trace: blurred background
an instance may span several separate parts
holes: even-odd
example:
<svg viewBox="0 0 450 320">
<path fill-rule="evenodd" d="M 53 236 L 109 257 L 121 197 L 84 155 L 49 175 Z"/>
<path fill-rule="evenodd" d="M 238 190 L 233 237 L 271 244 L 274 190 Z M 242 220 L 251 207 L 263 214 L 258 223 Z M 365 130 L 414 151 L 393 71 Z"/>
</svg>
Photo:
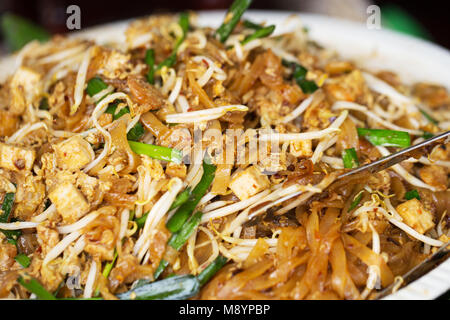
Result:
<svg viewBox="0 0 450 320">
<path fill-rule="evenodd" d="M 435 4 L 444 2 L 432 0 L 424 1 L 401 0 L 266 0 L 255 0 L 250 8 L 255 9 L 282 10 L 310 12 L 319 13 L 364 22 L 367 18 L 366 10 L 369 5 L 374 4 L 381 6 L 383 27 L 394 29 L 433 41 L 445 47 L 450 49 L 450 38 L 447 33 L 450 28 L 450 19 L 448 19 L 448 11 Z M 174 12 L 188 9 L 197 10 L 226 9 L 231 4 L 233 0 L 170 0 L 166 1 L 116 0 L 101 1 L 83 0 L 76 1 L 72 0 L 0 0 L 0 15 L 7 12 L 21 16 L 41 26 L 51 34 L 67 32 L 66 23 L 67 16 L 66 9 L 69 5 L 76 4 L 81 8 L 81 24 L 82 28 L 104 23 L 161 12 Z M 2 35 L 0 48 L 3 53 L 9 49 L 4 43 Z"/>
</svg>

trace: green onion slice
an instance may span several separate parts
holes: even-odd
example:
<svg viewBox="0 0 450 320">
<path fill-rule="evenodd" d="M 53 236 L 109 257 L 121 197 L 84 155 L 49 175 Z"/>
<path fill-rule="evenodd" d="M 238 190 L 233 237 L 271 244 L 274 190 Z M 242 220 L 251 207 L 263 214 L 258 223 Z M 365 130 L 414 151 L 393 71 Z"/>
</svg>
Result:
<svg viewBox="0 0 450 320">
<path fill-rule="evenodd" d="M 118 253 L 115 249 L 113 260 L 105 265 L 104 269 L 102 273 L 102 274 L 105 278 L 109 278 L 108 277 L 114 266 L 118 257 Z"/>
<path fill-rule="evenodd" d="M 406 200 L 410 200 L 415 198 L 415 199 L 419 200 L 421 199 L 419 194 L 417 190 L 413 189 L 414 190 L 411 190 L 405 193 L 405 198 Z"/>
<path fill-rule="evenodd" d="M 26 255 L 22 253 L 18 254 L 17 254 L 14 259 L 23 267 L 26 268 L 31 264 L 31 259 Z"/>
<path fill-rule="evenodd" d="M 424 116 L 427 120 L 435 125 L 437 125 L 439 122 L 430 115 L 425 111 L 421 109 L 418 110 L 424 115 Z"/>
<path fill-rule="evenodd" d="M 243 23 L 246 28 L 251 29 L 258 30 L 262 28 L 263 28 L 263 26 L 259 24 L 253 22 L 249 20 L 244 20 L 244 22 Z"/>
<path fill-rule="evenodd" d="M 377 129 L 357 128 L 358 135 L 364 137 L 375 146 L 382 146 L 403 147 L 403 148 L 411 146 L 411 141 L 410 136 L 408 132 L 389 130 L 381 129 Z"/>
<path fill-rule="evenodd" d="M 10 216 L 14 202 L 15 197 L 15 193 L 6 193 L 2 204 L 1 209 L 3 213 L 0 216 L 0 222 L 1 222 L 5 223 L 9 221 Z"/>
<path fill-rule="evenodd" d="M 46 290 L 36 279 L 27 277 L 19 277 L 17 281 L 24 287 L 29 291 L 33 293 L 41 300 L 56 300 L 55 296 Z M 27 278 L 27 280 L 24 279 Z"/>
<path fill-rule="evenodd" d="M 154 279 L 158 279 L 159 277 L 165 269 L 169 264 L 169 262 L 163 259 L 162 258 L 159 265 L 155 271 L 154 275 Z"/>
<path fill-rule="evenodd" d="M 169 211 L 179 207 L 187 201 L 189 200 L 191 189 L 190 187 L 187 187 L 185 190 L 178 194 L 171 206 L 169 210 Z"/>
<path fill-rule="evenodd" d="M 224 43 L 228 38 L 240 20 L 240 19 L 243 14 L 251 4 L 252 0 L 235 0 L 230 7 L 221 26 L 216 30 L 216 34 L 221 42 Z"/>
<path fill-rule="evenodd" d="M 197 278 L 192 275 L 183 275 L 181 276 L 175 276 L 154 282 L 141 285 L 124 293 L 117 295 L 118 298 L 122 300 L 181 300 L 190 298 L 194 296 L 199 292 L 200 284 Z"/>
<path fill-rule="evenodd" d="M 150 157 L 158 160 L 169 161 L 177 163 L 181 163 L 182 157 L 182 152 L 176 149 L 160 146 L 148 144 L 143 143 L 134 141 L 128 141 L 131 148 L 135 153 L 140 154 L 144 154 Z"/>
<path fill-rule="evenodd" d="M 200 181 L 192 191 L 190 197 L 185 203 L 181 205 L 167 223 L 166 226 L 172 233 L 179 231 L 192 213 L 201 199 L 206 193 L 212 182 L 214 178 L 215 174 L 216 167 L 205 160 L 203 162 L 203 173 L 202 177 Z"/>
<path fill-rule="evenodd" d="M 154 84 L 154 76 L 155 56 L 154 49 L 149 49 L 146 51 L 145 62 L 148 66 L 149 70 L 147 74 L 147 79 L 150 84 Z"/>
<path fill-rule="evenodd" d="M 348 210 L 348 212 L 350 212 L 356 208 L 360 202 L 362 198 L 363 194 L 363 192 L 360 192 L 354 199 L 350 206 Z"/>
<path fill-rule="evenodd" d="M 10 217 L 14 203 L 15 199 L 15 193 L 6 193 L 2 204 L 1 209 L 3 213 L 0 216 L 0 222 L 5 223 L 9 222 L 10 221 Z M 20 235 L 21 235 L 21 231 L 19 230 L 4 230 L 0 229 L 0 230 L 6 237 L 8 242 L 15 245 L 17 244 L 17 240 Z M 12 218 L 11 221 L 13 220 Z"/>
<path fill-rule="evenodd" d="M 1 18 L 1 30 L 5 40 L 8 46 L 11 50 L 15 51 L 20 49 L 28 43 L 34 40 L 37 40 L 41 42 L 44 42 L 50 39 L 51 35 L 43 28 L 35 24 L 28 20 L 16 15 L 8 13 L 4 13 Z"/>
<path fill-rule="evenodd" d="M 88 81 L 86 90 L 89 96 L 91 97 L 108 88 L 108 86 L 102 79 L 98 77 L 94 77 Z"/>
<path fill-rule="evenodd" d="M 263 27 L 257 30 L 252 34 L 247 36 L 242 42 L 243 46 L 244 45 L 247 43 L 256 39 L 263 38 L 268 36 L 272 34 L 275 29 L 275 26 L 273 25 L 269 25 L 271 26 Z"/>
<path fill-rule="evenodd" d="M 424 131 L 422 137 L 425 139 L 429 139 L 435 136 L 433 135 L 435 134 L 433 134 L 429 132 Z"/>
<path fill-rule="evenodd" d="M 197 276 L 201 286 L 202 286 L 208 282 L 223 266 L 227 263 L 228 259 L 220 255 L 212 262 Z"/>
<path fill-rule="evenodd" d="M 359 166 L 359 162 L 356 151 L 354 148 L 349 148 L 351 149 L 346 149 L 343 151 L 342 158 L 344 163 L 344 167 L 347 168 L 355 168 Z"/>
<path fill-rule="evenodd" d="M 203 214 L 202 212 L 198 212 L 196 213 L 190 217 L 190 219 L 185 222 L 182 227 L 179 231 L 173 234 L 169 240 L 168 245 L 169 245 L 177 251 L 181 249 L 182 247 L 197 228 L 200 223 Z"/>
</svg>

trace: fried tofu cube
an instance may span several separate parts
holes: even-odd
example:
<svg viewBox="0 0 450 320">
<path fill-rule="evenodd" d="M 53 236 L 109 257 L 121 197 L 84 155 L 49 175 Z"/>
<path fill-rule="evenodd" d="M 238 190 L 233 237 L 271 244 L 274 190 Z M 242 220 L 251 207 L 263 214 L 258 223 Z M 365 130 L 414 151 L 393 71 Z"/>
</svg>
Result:
<svg viewBox="0 0 450 320">
<path fill-rule="evenodd" d="M 57 156 L 57 162 L 58 166 L 64 169 L 73 170 L 80 169 L 89 163 L 93 160 L 94 153 L 90 144 L 82 138 L 78 136 L 74 136 L 69 139 L 62 142 L 58 144 L 53 146 L 54 149 Z"/>
<path fill-rule="evenodd" d="M 308 158 L 312 157 L 313 153 L 312 148 L 312 141 L 310 140 L 304 140 L 302 141 L 291 141 L 290 144 L 290 152 L 293 156 L 298 157 L 304 158 Z"/>
<path fill-rule="evenodd" d="M 0 167 L 15 171 L 29 171 L 32 167 L 36 157 L 36 152 L 33 150 L 5 144 L 0 142 Z"/>
<path fill-rule="evenodd" d="M 69 182 L 65 182 L 60 184 L 59 184 L 49 193 L 49 197 L 52 202 L 56 207 L 57 211 L 61 214 L 65 223 L 71 223 L 75 222 L 86 214 L 89 210 L 89 205 L 82 193 L 72 184 Z"/>
<path fill-rule="evenodd" d="M 252 166 L 237 174 L 232 180 L 230 184 L 230 188 L 237 197 L 241 200 L 245 200 L 254 195 L 268 188 L 270 184 L 269 180 L 267 176 L 262 174 L 256 167 Z"/>
<path fill-rule="evenodd" d="M 420 201 L 414 198 L 403 203 L 397 206 L 396 210 L 403 219 L 405 223 L 414 229 L 418 232 L 422 234 L 434 227 L 433 217 L 432 213 L 426 210 Z"/>
</svg>

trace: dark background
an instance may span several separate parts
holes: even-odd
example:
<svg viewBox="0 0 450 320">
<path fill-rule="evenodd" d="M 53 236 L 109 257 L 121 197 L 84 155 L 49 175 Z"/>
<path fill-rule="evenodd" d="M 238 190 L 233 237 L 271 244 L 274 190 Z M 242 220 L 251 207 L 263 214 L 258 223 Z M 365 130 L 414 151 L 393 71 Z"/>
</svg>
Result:
<svg viewBox="0 0 450 320">
<path fill-rule="evenodd" d="M 67 17 L 65 10 L 70 4 L 78 4 L 81 9 L 82 28 L 117 20 L 146 15 L 157 12 L 179 11 L 188 9 L 195 10 L 222 9 L 227 8 L 233 0 L 167 0 L 163 1 L 147 0 L 110 0 L 106 1 L 94 0 L 38 0 L 34 1 L 26 0 L 0 0 L 0 13 L 9 11 L 26 17 L 43 26 L 52 33 L 66 32 L 65 22 Z M 448 0 L 441 1 L 429 0 L 425 1 L 401 0 L 371 0 L 370 2 L 381 6 L 393 4 L 397 5 L 409 14 L 428 31 L 432 40 L 441 45 L 450 49 L 450 37 L 448 33 L 450 26 L 449 10 L 446 10 Z M 293 0 L 255 0 L 250 8 L 257 9 L 269 9 L 297 11 L 308 10 L 306 2 L 315 1 Z M 334 0 L 321 0 L 325 2 Z"/>
</svg>

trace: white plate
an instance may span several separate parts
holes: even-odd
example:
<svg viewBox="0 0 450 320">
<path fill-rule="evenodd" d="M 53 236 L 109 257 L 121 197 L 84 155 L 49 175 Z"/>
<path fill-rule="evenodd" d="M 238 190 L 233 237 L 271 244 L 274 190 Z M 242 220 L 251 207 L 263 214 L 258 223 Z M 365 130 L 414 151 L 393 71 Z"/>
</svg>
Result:
<svg viewBox="0 0 450 320">
<path fill-rule="evenodd" d="M 438 83 L 450 88 L 450 52 L 445 49 L 431 43 L 386 30 L 369 30 L 365 25 L 324 16 L 307 14 L 298 14 L 309 31 L 311 39 L 328 48 L 334 49 L 345 58 L 353 59 L 359 65 L 371 70 L 392 70 L 399 74 L 403 82 L 408 84 L 419 81 L 425 81 Z M 439 266 L 411 284 L 385 299 L 433 299 L 441 295 L 450 289 L 450 258 Z M 124 31 L 129 21 L 123 21 L 81 31 L 75 35 L 94 40 L 100 43 L 117 42 L 124 42 Z M 253 21 L 270 23 L 277 25 L 276 33 L 281 33 L 289 30 L 289 25 L 285 24 L 286 19 L 293 13 L 272 11 L 249 11 L 244 15 Z M 224 15 L 223 11 L 200 12 L 198 23 L 203 26 L 219 27 Z M 8 57 L 0 60 L 0 81 L 14 69 L 14 57 Z"/>
</svg>

